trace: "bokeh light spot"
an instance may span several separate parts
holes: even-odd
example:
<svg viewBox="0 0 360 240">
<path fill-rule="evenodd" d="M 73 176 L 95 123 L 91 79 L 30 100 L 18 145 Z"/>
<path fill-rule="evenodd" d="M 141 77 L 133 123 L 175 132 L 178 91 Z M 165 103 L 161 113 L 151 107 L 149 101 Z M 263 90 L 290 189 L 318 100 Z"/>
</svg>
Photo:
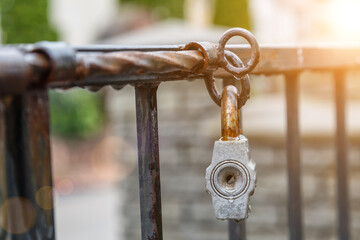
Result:
<svg viewBox="0 0 360 240">
<path fill-rule="evenodd" d="M 56 182 L 55 188 L 56 192 L 57 192 L 62 195 L 69 195 L 73 193 L 75 187 L 73 181 L 71 179 L 67 178 L 63 178 Z"/>
<path fill-rule="evenodd" d="M 9 199 L 8 199 L 2 204 L 1 209 L 1 216 L 0 223 L 3 229 L 10 233 L 15 234 L 22 234 L 30 230 L 35 223 L 36 219 L 36 212 L 35 208 L 32 203 L 28 200 L 24 198 L 20 197 L 14 197 Z"/>
<path fill-rule="evenodd" d="M 44 186 L 37 191 L 36 196 L 36 201 L 37 203 L 42 209 L 47 210 L 51 210 L 53 207 L 53 191 L 51 186 Z"/>
</svg>

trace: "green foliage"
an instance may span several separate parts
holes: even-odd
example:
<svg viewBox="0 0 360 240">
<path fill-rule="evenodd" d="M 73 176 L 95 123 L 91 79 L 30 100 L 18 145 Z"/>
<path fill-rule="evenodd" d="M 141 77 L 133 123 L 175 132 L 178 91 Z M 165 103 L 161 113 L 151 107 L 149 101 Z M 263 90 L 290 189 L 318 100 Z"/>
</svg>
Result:
<svg viewBox="0 0 360 240">
<path fill-rule="evenodd" d="M 183 18 L 184 12 L 183 13 L 184 7 L 184 0 L 119 0 L 123 3 L 132 3 L 140 5 L 150 9 L 154 10 L 157 15 L 161 18 L 166 18 L 170 17 Z"/>
<path fill-rule="evenodd" d="M 102 109 L 101 99 L 99 94 L 92 93 L 81 89 L 72 89 L 65 92 L 50 91 L 50 110 L 52 133 L 64 137 L 72 138 L 79 137 L 85 137 L 98 132 L 102 127 L 105 119 Z"/>
<path fill-rule="evenodd" d="M 251 26 L 248 8 L 248 4 L 247 0 L 216 0 L 215 4 L 215 8 L 214 23 L 220 25 L 232 27 L 240 27 L 244 28 L 249 29 Z"/>
<path fill-rule="evenodd" d="M 52 133 L 65 137 L 84 137 L 95 133 L 100 130 L 104 121 L 101 100 L 99 94 L 93 94 L 83 90 L 71 90 L 64 92 L 58 92 L 50 91 L 50 112 Z M 38 41 L 47 40 L 52 41 L 57 40 L 57 34 L 51 27 L 48 20 L 48 0 L 0 0 L 1 16 L 1 22 L 3 34 L 3 43 L 33 43 Z"/>
<path fill-rule="evenodd" d="M 1 22 L 3 34 L 3 43 L 31 43 L 42 40 L 56 40 L 57 36 L 56 32 L 51 28 L 48 21 L 47 14 L 48 0 L 0 0 L 1 16 Z"/>
<path fill-rule="evenodd" d="M 240 27 L 248 29 L 251 27 L 248 8 L 248 0 L 215 0 L 215 5 L 214 24 L 232 27 Z M 174 17 L 183 18 L 184 14 L 184 0 L 119 0 L 123 3 L 132 3 L 146 7 L 153 10 L 160 15 L 161 18 Z"/>
</svg>

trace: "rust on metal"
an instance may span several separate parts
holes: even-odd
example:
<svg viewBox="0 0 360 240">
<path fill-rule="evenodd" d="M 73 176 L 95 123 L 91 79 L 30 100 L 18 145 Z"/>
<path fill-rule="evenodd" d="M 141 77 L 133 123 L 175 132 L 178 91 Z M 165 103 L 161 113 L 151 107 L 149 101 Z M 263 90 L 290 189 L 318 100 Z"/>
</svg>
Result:
<svg viewBox="0 0 360 240">
<path fill-rule="evenodd" d="M 222 36 L 219 42 L 219 51 L 218 49 L 220 65 L 228 72 L 236 76 L 241 77 L 253 70 L 259 61 L 260 56 L 260 52 L 258 43 L 257 43 L 256 39 L 252 33 L 245 29 L 239 28 L 233 28 L 226 31 Z M 246 39 L 250 44 L 251 56 L 247 63 L 243 66 L 239 67 L 240 66 L 235 66 L 230 63 L 225 56 L 225 46 L 228 41 L 235 36 L 240 36 Z"/>
<path fill-rule="evenodd" d="M 231 240 L 246 240 L 246 219 L 238 221 L 230 220 L 228 222 L 228 239 Z M 240 82 L 233 78 L 227 78 L 223 79 L 223 84 L 224 88 L 225 86 L 232 85 L 239 89 L 240 87 Z M 241 134 L 243 133 L 242 124 L 242 120 L 241 122 L 242 117 L 241 113 L 241 109 L 238 109 L 239 119 L 239 126 Z"/>
<path fill-rule="evenodd" d="M 0 134 L 1 138 L 0 145 L 0 186 L 1 190 L 0 201 L 2 208 L 2 216 L 4 217 L 0 224 L 3 230 L 7 230 L 2 232 L 4 238 L 13 240 L 18 239 L 51 240 L 55 240 L 55 230 L 53 210 L 51 158 L 49 131 L 48 97 L 46 89 L 37 89 L 35 90 L 29 90 L 20 95 L 3 97 L 0 101 Z"/>
<path fill-rule="evenodd" d="M 31 54 L 23 54 L 20 50 L 13 48 L 5 48 L 0 49 L 0 95 L 7 94 L 18 94 L 24 92 L 27 87 L 32 83 L 36 83 L 41 79 L 45 78 L 47 74 L 47 70 L 49 66 L 47 61 L 44 57 L 39 54 L 35 53 Z"/>
<path fill-rule="evenodd" d="M 205 42 L 189 42 L 184 48 L 184 50 L 199 50 L 202 54 L 204 59 L 204 63 L 202 68 L 198 71 L 194 73 L 202 74 L 201 73 L 212 71 L 210 72 L 212 72 L 216 70 L 219 66 L 219 62 L 218 57 L 219 57 L 218 48 L 219 50 L 218 44 Z"/>
<path fill-rule="evenodd" d="M 27 68 L 28 68 L 27 72 L 27 76 L 29 79 L 30 85 L 35 85 L 41 83 L 41 80 L 46 78 L 48 76 L 50 69 L 50 63 L 46 57 L 42 54 L 38 53 L 29 53 L 24 55 L 25 62 L 27 63 Z"/>
<path fill-rule="evenodd" d="M 231 78 L 239 82 L 240 82 L 241 90 L 240 95 L 238 99 L 238 108 L 241 108 L 246 102 L 249 99 L 250 95 L 250 81 L 249 76 L 247 73 L 245 76 L 239 77 L 234 76 Z M 204 75 L 204 79 L 206 87 L 210 96 L 216 105 L 221 106 L 221 97 L 215 83 L 215 79 L 212 73 L 207 73 Z M 235 66 L 239 68 L 244 66 L 240 58 L 235 54 L 234 53 L 229 51 L 225 51 L 225 55 L 227 59 L 227 61 L 229 61 Z M 238 85 L 240 84 L 235 84 Z"/>
<path fill-rule="evenodd" d="M 50 65 L 46 78 L 41 80 L 41 83 L 45 84 L 50 82 L 65 81 L 75 76 L 75 71 L 77 63 L 76 62 L 76 54 L 73 48 L 67 44 L 63 42 L 55 42 L 41 41 L 43 42 L 38 42 L 33 45 L 32 52 L 42 54 L 48 61 Z"/>
<path fill-rule="evenodd" d="M 157 108 L 157 92 L 158 84 L 143 84 L 135 87 L 136 101 L 137 134 L 138 146 L 139 185 L 142 234 L 142 240 L 162 240 L 162 222 L 161 199 L 160 174 L 159 151 L 158 129 Z"/>
<path fill-rule="evenodd" d="M 240 77 L 252 70 L 256 64 L 259 57 L 258 45 L 253 35 L 248 31 L 236 28 L 224 33 L 219 43 L 202 43 L 192 42 L 184 46 L 173 47 L 174 51 L 156 51 L 157 47 L 149 48 L 154 51 L 134 47 L 140 51 L 125 51 L 107 52 L 104 46 L 104 52 L 99 52 L 98 49 L 89 47 L 84 49 L 78 48 L 78 52 L 73 48 L 62 42 L 40 42 L 26 47 L 6 47 L 0 49 L 0 58 L 1 80 L 4 84 L 3 93 L 12 93 L 12 87 L 6 87 L 8 78 L 16 79 L 17 85 L 22 86 L 17 88 L 20 93 L 33 83 L 42 84 L 54 83 L 53 86 L 64 87 L 94 85 L 101 86 L 109 84 L 115 86 L 127 84 L 121 81 L 121 76 L 128 81 L 130 75 L 136 80 L 148 75 L 153 77 L 147 80 L 163 81 L 175 75 L 175 79 L 182 79 L 198 77 L 202 78 L 203 73 L 214 72 L 220 65 L 227 71 Z M 252 54 L 250 59 L 245 65 L 233 66 L 225 57 L 225 44 L 232 36 L 241 36 L 248 40 L 252 48 Z M 12 52 L 11 55 L 16 57 L 13 62 L 7 62 L 9 48 Z M 40 72 L 41 76 L 34 78 L 32 72 Z M 25 60 L 25 54 L 33 54 L 33 55 Z M 46 64 L 35 65 L 36 63 L 43 62 L 45 58 Z M 107 77 L 112 79 L 112 83 L 103 79 Z M 158 48 L 163 50 L 168 48 Z"/>
<path fill-rule="evenodd" d="M 240 134 L 240 124 L 239 126 L 240 118 L 238 108 L 238 91 L 236 87 L 232 85 L 224 87 L 222 94 L 221 105 L 221 133 L 223 141 L 228 141 L 236 139 Z"/>
<path fill-rule="evenodd" d="M 95 46 L 94 48 L 88 47 L 75 52 L 76 60 L 76 73 L 60 81 L 49 83 L 49 87 L 67 88 L 77 86 L 91 86 L 120 85 L 129 84 L 179 80 L 184 79 L 202 79 L 204 74 L 195 73 L 203 68 L 205 60 L 201 52 L 196 50 L 180 50 L 185 46 L 170 46 L 163 48 L 156 46 L 149 46 L 145 48 L 138 47 L 110 48 L 106 46 Z M 267 75 L 306 70 L 352 69 L 360 67 L 359 57 L 360 53 L 360 46 L 339 47 L 335 45 L 322 47 L 314 46 L 285 47 L 276 46 L 264 46 L 260 47 L 261 54 L 259 62 L 250 74 L 263 74 Z M 0 87 L 0 93 L 14 93 L 14 89 L 21 91 L 21 87 L 44 81 L 52 66 L 47 57 L 43 53 L 33 52 L 27 52 L 21 48 L 4 46 L 0 48 Z M 245 64 L 251 57 L 251 47 L 244 45 L 226 45 L 226 51 L 234 52 Z M 214 77 L 226 78 L 234 75 L 221 68 L 214 72 Z M 99 51 L 103 48 L 104 52 Z M 17 79 L 15 81 L 9 79 Z"/>
<path fill-rule="evenodd" d="M 215 103 L 220 106 L 221 102 L 221 98 L 216 86 L 214 76 L 214 72 L 220 65 L 223 69 L 232 74 L 235 79 L 241 81 L 242 90 L 240 98 L 238 98 L 239 103 L 239 107 L 243 106 L 249 97 L 250 89 L 248 73 L 255 68 L 259 60 L 260 53 L 259 52 L 259 46 L 254 36 L 247 30 L 239 28 L 234 28 L 225 32 L 222 36 L 218 44 L 203 43 L 191 42 L 185 46 L 185 50 L 194 48 L 199 50 L 204 56 L 204 61 L 203 68 L 197 73 L 204 73 L 204 78 L 206 86 L 210 96 Z M 245 38 L 250 43 L 251 49 L 251 59 L 244 65 L 241 59 L 237 55 L 230 51 L 225 50 L 225 46 L 228 40 L 235 36 L 240 36 Z"/>
<path fill-rule="evenodd" d="M 173 52 L 169 51 L 157 52 L 140 52 L 136 51 L 107 53 L 99 54 L 79 53 L 77 57 L 77 61 L 76 78 L 79 80 L 89 77 L 109 75 L 111 76 L 124 75 L 141 75 L 158 73 L 163 74 L 169 74 L 179 72 L 191 73 L 197 71 L 203 67 L 204 61 L 202 54 L 194 49 L 190 51 L 181 51 Z"/>
</svg>

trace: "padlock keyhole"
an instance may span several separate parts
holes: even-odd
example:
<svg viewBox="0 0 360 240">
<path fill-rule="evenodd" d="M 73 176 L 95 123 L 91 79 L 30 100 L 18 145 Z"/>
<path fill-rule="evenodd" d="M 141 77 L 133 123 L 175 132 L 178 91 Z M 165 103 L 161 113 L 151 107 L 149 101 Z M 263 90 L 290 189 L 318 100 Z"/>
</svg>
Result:
<svg viewBox="0 0 360 240">
<path fill-rule="evenodd" d="M 225 191 L 230 192 L 232 192 L 236 190 L 241 186 L 241 174 L 239 170 L 237 168 L 233 167 L 226 167 L 222 169 L 221 169 L 218 176 L 218 181 Z"/>
<path fill-rule="evenodd" d="M 235 176 L 231 174 L 231 175 L 226 176 L 225 181 L 226 188 L 230 190 L 234 190 L 236 181 L 236 176 Z"/>
<path fill-rule="evenodd" d="M 226 177 L 227 184 L 230 185 L 228 184 L 233 184 L 235 181 L 235 176 L 231 175 L 230 175 Z"/>
</svg>

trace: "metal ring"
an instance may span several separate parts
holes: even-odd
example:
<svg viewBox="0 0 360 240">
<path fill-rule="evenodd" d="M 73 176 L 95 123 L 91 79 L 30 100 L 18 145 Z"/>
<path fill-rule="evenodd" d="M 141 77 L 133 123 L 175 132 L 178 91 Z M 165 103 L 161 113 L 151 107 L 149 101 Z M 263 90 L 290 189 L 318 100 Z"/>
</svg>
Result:
<svg viewBox="0 0 360 240">
<path fill-rule="evenodd" d="M 233 76 L 233 77 L 241 82 L 241 92 L 239 97 L 238 98 L 238 108 L 240 108 L 245 105 L 245 104 L 250 97 L 250 78 L 248 74 L 247 74 L 243 76 L 239 78 L 240 77 Z M 230 51 L 226 51 L 225 54 L 226 58 L 231 60 L 231 64 L 233 64 L 237 67 L 243 67 L 244 65 L 240 58 L 234 53 Z"/>
<path fill-rule="evenodd" d="M 200 74 L 207 71 L 215 71 L 218 67 L 217 61 L 218 57 L 218 44 L 211 43 L 205 42 L 191 42 L 187 44 L 186 44 L 184 48 L 184 50 L 197 50 L 201 52 L 204 57 L 204 64 L 202 68 L 195 72 L 195 74 Z"/>
<path fill-rule="evenodd" d="M 219 42 L 219 60 L 222 67 L 223 68 L 227 71 L 239 77 L 240 77 L 248 73 L 255 68 L 255 67 L 259 61 L 259 57 L 260 55 L 259 50 L 259 46 L 253 34 L 250 32 L 244 29 L 240 28 L 232 28 L 224 33 Z M 251 53 L 251 57 L 250 59 L 244 67 L 240 67 L 234 66 L 230 63 L 229 63 L 225 57 L 225 46 L 229 39 L 235 36 L 240 36 L 246 39 L 250 44 L 252 52 Z"/>
<path fill-rule="evenodd" d="M 206 86 L 210 96 L 215 103 L 219 106 L 221 106 L 221 95 L 218 90 L 216 86 L 214 76 L 213 78 L 213 73 L 207 72 L 209 73 L 205 73 L 204 78 Z M 250 84 L 249 77 L 246 73 L 246 75 L 239 78 L 234 76 L 234 78 L 235 78 L 241 81 L 241 92 L 239 97 L 238 98 L 238 107 L 241 108 L 246 102 L 249 98 L 250 94 Z M 241 60 L 237 55 L 230 51 L 225 51 L 225 57 L 231 61 L 236 67 L 242 67 L 244 66 Z"/>
<path fill-rule="evenodd" d="M 205 73 L 204 76 L 204 81 L 209 94 L 211 98 L 214 102 L 216 104 L 220 107 L 221 107 L 221 96 L 219 93 L 215 84 L 215 80 L 213 76 L 213 73 Z"/>
</svg>

